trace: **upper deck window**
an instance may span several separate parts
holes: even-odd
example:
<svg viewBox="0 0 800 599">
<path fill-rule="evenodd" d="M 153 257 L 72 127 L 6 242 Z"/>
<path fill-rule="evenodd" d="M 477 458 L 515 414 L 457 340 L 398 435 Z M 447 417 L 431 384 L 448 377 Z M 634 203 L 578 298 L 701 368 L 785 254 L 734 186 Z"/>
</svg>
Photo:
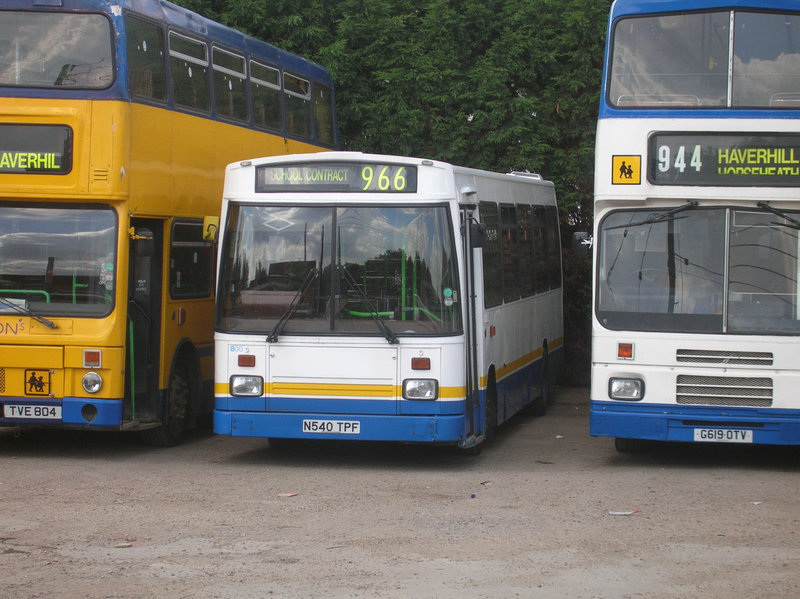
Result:
<svg viewBox="0 0 800 599">
<path fill-rule="evenodd" d="M 248 120 L 247 86 L 244 57 L 218 48 L 213 48 L 212 52 L 213 64 L 213 78 L 215 98 L 215 107 L 218 115 L 242 121 Z"/>
<path fill-rule="evenodd" d="M 622 108 L 642 107 L 657 108 L 800 108 L 800 15 L 768 13 L 717 11 L 624 18 L 617 23 L 613 32 L 611 68 L 608 84 L 608 100 L 610 104 Z"/>
<path fill-rule="evenodd" d="M 288 73 L 284 73 L 284 95 L 287 129 L 290 134 L 309 139 L 312 137 L 311 122 L 311 115 L 309 109 L 311 102 L 311 86 L 309 81 Z"/>
<path fill-rule="evenodd" d="M 114 79 L 110 22 L 104 15 L 96 14 L 1 11 L 0 16 L 0 86 L 48 88 L 101 89 L 111 86 Z"/>
<path fill-rule="evenodd" d="M 167 87 L 163 32 L 159 24 L 147 21 L 128 14 L 126 18 L 126 31 L 129 79 L 131 93 L 136 96 L 163 101 L 167 100 Z"/>
<path fill-rule="evenodd" d="M 208 81 L 209 73 L 208 48 L 204 42 L 183 36 L 174 32 L 170 32 L 169 39 L 169 50 L 173 91 L 175 104 L 183 107 L 210 112 L 210 95 Z"/>
</svg>

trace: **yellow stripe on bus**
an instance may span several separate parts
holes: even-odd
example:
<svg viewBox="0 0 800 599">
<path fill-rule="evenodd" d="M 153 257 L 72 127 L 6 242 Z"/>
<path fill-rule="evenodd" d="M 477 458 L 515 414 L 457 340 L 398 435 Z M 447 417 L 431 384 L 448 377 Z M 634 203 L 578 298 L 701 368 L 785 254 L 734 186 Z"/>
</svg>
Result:
<svg viewBox="0 0 800 599">
<path fill-rule="evenodd" d="M 352 385 L 319 383 L 321 384 L 295 383 L 287 383 L 283 382 L 275 384 L 264 383 L 264 394 L 277 395 L 326 396 L 343 397 L 347 396 L 356 397 L 401 397 L 403 387 L 390 385 Z M 439 399 L 463 399 L 466 394 L 466 386 L 458 387 L 439 387 Z M 229 383 L 215 383 L 215 395 L 222 396 L 229 394 Z"/>
</svg>

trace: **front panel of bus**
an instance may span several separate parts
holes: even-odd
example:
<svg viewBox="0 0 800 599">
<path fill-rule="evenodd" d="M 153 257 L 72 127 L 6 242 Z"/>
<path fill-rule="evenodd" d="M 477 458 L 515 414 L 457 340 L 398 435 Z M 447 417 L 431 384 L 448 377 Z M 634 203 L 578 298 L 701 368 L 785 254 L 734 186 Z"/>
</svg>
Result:
<svg viewBox="0 0 800 599">
<path fill-rule="evenodd" d="M 417 441 L 454 443 L 465 440 L 465 364 L 463 326 L 464 297 L 456 231 L 459 217 L 445 170 L 400 163 L 324 162 L 297 164 L 264 164 L 229 167 L 224 201 L 217 308 L 215 433 L 262 437 Z M 436 189 L 429 195 L 417 190 Z"/>
<path fill-rule="evenodd" d="M 124 313 L 120 320 L 118 307 L 127 303 L 118 280 L 128 272 L 119 257 L 127 252 L 121 232 L 126 230 L 128 218 L 122 204 L 126 186 L 110 174 L 124 155 L 122 136 L 126 130 L 127 110 L 118 103 L 95 101 L 115 96 L 114 40 L 110 18 L 98 12 L 84 13 L 39 12 L 21 9 L 0 11 L 0 62 L 0 405 L 0 424 L 9 425 L 31 423 L 118 426 L 122 417 L 123 379 L 118 374 L 124 362 Z M 120 136 L 108 133 L 116 128 Z"/>
<path fill-rule="evenodd" d="M 800 195 L 800 15 L 785 1 L 771 11 L 759 9 L 721 7 L 686 13 L 639 14 L 648 2 L 616 2 L 609 32 L 609 49 L 597 136 L 595 259 L 591 434 L 625 439 L 800 444 L 800 371 L 797 367 L 800 329 Z M 664 2 L 650 2 L 660 10 L 668 10 Z"/>
</svg>

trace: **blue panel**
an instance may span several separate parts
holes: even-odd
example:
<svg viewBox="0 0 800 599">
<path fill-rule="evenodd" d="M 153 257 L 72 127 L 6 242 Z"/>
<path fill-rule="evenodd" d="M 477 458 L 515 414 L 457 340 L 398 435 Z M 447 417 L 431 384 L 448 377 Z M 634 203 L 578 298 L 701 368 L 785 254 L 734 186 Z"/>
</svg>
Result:
<svg viewBox="0 0 800 599">
<path fill-rule="evenodd" d="M 299 438 L 311 439 L 340 440 L 425 442 L 456 443 L 464 439 L 464 419 L 463 415 L 442 417 L 360 415 L 332 415 L 328 413 L 256 413 L 226 412 L 215 410 L 214 417 L 214 433 L 247 437 Z M 303 420 L 333 421 L 337 423 L 334 430 L 346 426 L 337 424 L 358 422 L 359 434 L 347 434 L 338 432 L 312 433 L 303 431 Z"/>
<path fill-rule="evenodd" d="M 85 398 L 73 398 L 65 397 L 62 403 L 62 421 L 64 425 L 75 425 L 97 427 L 110 427 L 119 428 L 122 420 L 122 400 L 93 400 Z M 85 405 L 91 405 L 95 407 L 98 412 L 91 422 L 87 421 L 81 413 Z"/>
<path fill-rule="evenodd" d="M 753 430 L 753 442 L 757 444 L 800 445 L 800 410 L 789 410 L 719 407 L 660 405 L 593 401 L 591 405 L 590 435 L 662 441 L 693 441 L 695 428 L 723 428 Z"/>
<path fill-rule="evenodd" d="M 106 428 L 119 429 L 122 421 L 122 400 L 94 400 L 86 398 L 65 398 L 61 401 L 44 398 L 39 399 L 6 397 L 2 398 L 3 403 L 11 404 L 41 406 L 62 406 L 62 420 L 32 419 L 28 420 L 0 418 L 0 424 L 41 427 L 72 426 Z M 95 415 L 90 422 L 81 414 L 85 405 L 93 405 L 97 411 Z"/>
</svg>

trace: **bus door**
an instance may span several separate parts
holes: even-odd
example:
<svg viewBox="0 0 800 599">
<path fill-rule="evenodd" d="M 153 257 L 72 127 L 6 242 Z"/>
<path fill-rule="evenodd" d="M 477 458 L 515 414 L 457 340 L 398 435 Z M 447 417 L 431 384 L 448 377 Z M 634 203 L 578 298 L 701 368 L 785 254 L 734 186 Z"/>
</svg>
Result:
<svg viewBox="0 0 800 599">
<path fill-rule="evenodd" d="M 479 224 L 475 219 L 474 214 L 475 206 L 471 205 L 462 207 L 461 217 L 463 252 L 465 259 L 465 270 L 464 274 L 467 294 L 467 306 L 465 324 L 466 396 L 466 439 L 474 438 L 482 432 L 480 413 L 479 384 L 477 348 L 478 315 L 476 309 L 476 297 L 474 267 L 474 259 L 476 248 L 481 246 L 482 235 Z"/>
<path fill-rule="evenodd" d="M 161 304 L 161 281 L 163 225 L 161 221 L 135 218 L 130 221 L 135 233 L 130 238 L 130 256 L 128 294 L 127 346 L 125 419 L 141 422 L 157 422 L 159 414 L 158 380 L 160 359 L 159 339 Z"/>
</svg>

